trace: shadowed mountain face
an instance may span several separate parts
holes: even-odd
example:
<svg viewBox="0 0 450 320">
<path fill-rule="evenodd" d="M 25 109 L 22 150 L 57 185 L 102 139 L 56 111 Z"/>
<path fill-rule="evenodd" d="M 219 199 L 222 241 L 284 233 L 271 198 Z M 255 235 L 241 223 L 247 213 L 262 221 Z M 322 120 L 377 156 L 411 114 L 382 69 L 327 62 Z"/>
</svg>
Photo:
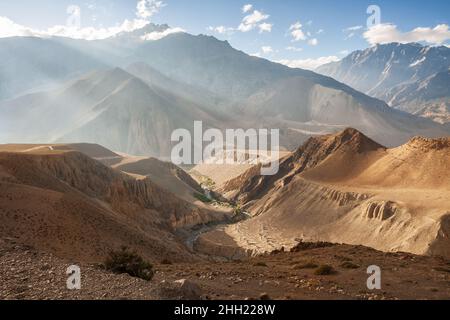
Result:
<svg viewBox="0 0 450 320">
<path fill-rule="evenodd" d="M 449 105 L 450 89 L 450 78 L 449 74 L 450 62 L 450 48 L 444 46 L 436 47 L 425 47 L 419 44 L 401 44 L 394 43 L 383 45 L 378 45 L 363 51 L 355 51 L 341 61 L 328 64 L 317 68 L 318 72 L 332 77 L 346 84 L 371 96 L 384 100 L 394 107 L 411 112 L 416 112 L 421 109 L 427 104 L 441 103 L 445 101 Z"/>
<path fill-rule="evenodd" d="M 280 129 L 282 147 L 292 150 L 312 136 L 339 131 L 350 125 L 387 146 L 399 145 L 416 135 L 433 137 L 448 135 L 450 129 L 427 120 L 391 109 L 385 104 L 330 78 L 309 71 L 294 69 L 262 59 L 249 56 L 212 37 L 191 35 L 184 33 L 173 34 L 156 41 L 142 41 L 140 37 L 148 28 L 158 30 L 158 26 L 150 25 L 143 30 L 100 41 L 71 40 L 60 38 L 53 39 L 13 38 L 8 41 L 19 41 L 29 63 L 39 64 L 42 47 L 56 46 L 70 52 L 72 58 L 77 62 L 78 71 L 90 69 L 89 73 L 63 84 L 60 79 L 72 76 L 71 70 L 57 67 L 61 60 L 55 58 L 55 68 L 61 73 L 56 82 L 61 83 L 56 90 L 43 91 L 0 102 L 0 142 L 85 142 L 101 144 L 113 150 L 133 154 L 168 158 L 173 145 L 170 141 L 171 132 L 180 127 L 192 131 L 194 120 L 202 120 L 205 128 L 254 128 L 267 127 Z M 101 52 L 105 54 L 105 64 L 122 67 L 94 69 L 100 67 L 96 62 Z M 29 68 L 30 78 L 39 78 L 41 85 L 48 84 L 35 69 Z M 12 66 L 20 64 L 22 56 L 10 56 Z M 48 57 L 46 63 L 52 63 Z"/>
</svg>

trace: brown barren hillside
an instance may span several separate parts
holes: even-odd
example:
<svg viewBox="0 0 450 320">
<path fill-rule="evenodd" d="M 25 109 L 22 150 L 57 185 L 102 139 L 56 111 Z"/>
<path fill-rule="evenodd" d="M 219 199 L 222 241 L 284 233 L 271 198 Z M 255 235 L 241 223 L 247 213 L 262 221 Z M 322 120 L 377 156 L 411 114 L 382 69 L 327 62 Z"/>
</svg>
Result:
<svg viewBox="0 0 450 320">
<path fill-rule="evenodd" d="M 222 191 L 234 200 L 239 201 L 254 218 L 220 230 L 229 244 L 230 240 L 242 249 L 260 253 L 294 245 L 298 239 L 365 245 L 384 251 L 404 251 L 420 254 L 436 254 L 450 257 L 450 138 L 434 139 L 415 138 L 403 146 L 388 150 L 352 128 L 337 134 L 312 138 L 294 153 L 281 160 L 279 173 L 274 176 L 261 177 L 258 170 L 254 168 L 225 184 Z M 198 242 L 205 252 L 217 250 L 219 234 L 204 234 Z"/>
<path fill-rule="evenodd" d="M 190 202 L 195 201 L 194 194 L 197 193 L 203 193 L 201 186 L 188 174 L 185 171 L 171 163 L 161 161 L 154 158 L 123 158 L 125 160 L 113 166 L 116 169 L 132 175 L 143 177 L 149 177 L 154 182 L 163 188 Z"/>
<path fill-rule="evenodd" d="M 148 178 L 135 179 L 119 171 L 114 170 L 79 152 L 56 150 L 52 147 L 27 146 L 26 152 L 17 151 L 18 147 L 1 147 L 10 151 L 0 153 L 0 234 L 19 239 L 24 243 L 66 258 L 95 262 L 102 261 L 109 250 L 125 245 L 136 249 L 146 257 L 157 259 L 169 258 L 178 259 L 192 259 L 181 239 L 177 239 L 173 234 L 180 229 L 189 228 L 198 224 L 225 219 L 225 214 L 196 206 L 163 189 Z"/>
</svg>

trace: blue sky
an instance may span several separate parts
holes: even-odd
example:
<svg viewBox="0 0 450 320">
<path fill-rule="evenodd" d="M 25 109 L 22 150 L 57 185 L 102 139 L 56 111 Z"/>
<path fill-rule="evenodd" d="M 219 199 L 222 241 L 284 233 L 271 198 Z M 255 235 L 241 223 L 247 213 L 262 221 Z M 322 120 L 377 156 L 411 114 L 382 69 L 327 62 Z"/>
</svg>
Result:
<svg viewBox="0 0 450 320">
<path fill-rule="evenodd" d="M 44 30 L 57 25 L 64 25 L 68 19 L 67 9 L 70 4 L 80 6 L 82 28 L 91 27 L 96 28 L 118 26 L 125 20 L 144 19 L 156 23 L 166 23 L 173 27 L 179 27 L 193 34 L 210 34 L 224 40 L 228 40 L 235 48 L 276 61 L 283 61 L 287 64 L 322 58 L 334 59 L 341 58 L 348 52 L 365 48 L 374 43 L 393 40 L 406 41 L 415 40 L 430 44 L 450 44 L 450 32 L 448 28 L 450 17 L 450 1 L 444 0 L 426 1 L 408 0 L 278 0 L 142 0 L 149 10 L 153 6 L 154 10 L 144 17 L 137 17 L 137 0 L 18 0 L 0 2 L 0 17 L 7 18 L 11 23 L 37 30 Z M 379 23 L 383 26 L 368 33 L 367 9 L 372 3 L 380 7 L 381 17 Z M 243 13 L 245 4 L 247 10 Z"/>
</svg>

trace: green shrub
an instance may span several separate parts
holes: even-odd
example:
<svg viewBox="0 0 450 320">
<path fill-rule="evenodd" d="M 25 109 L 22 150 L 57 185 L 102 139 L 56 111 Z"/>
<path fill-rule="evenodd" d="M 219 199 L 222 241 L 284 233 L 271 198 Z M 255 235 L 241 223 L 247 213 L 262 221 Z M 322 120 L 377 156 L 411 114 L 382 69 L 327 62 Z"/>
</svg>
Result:
<svg viewBox="0 0 450 320">
<path fill-rule="evenodd" d="M 336 273 L 333 267 L 329 265 L 321 265 L 315 270 L 314 274 L 317 275 L 330 275 Z"/>
<path fill-rule="evenodd" d="M 210 203 L 213 201 L 210 199 L 206 196 L 200 193 L 194 193 L 194 197 L 199 200 L 205 203 Z"/>
<path fill-rule="evenodd" d="M 243 211 L 240 205 L 239 204 L 235 206 L 234 211 L 234 215 L 237 216 L 242 214 L 243 212 Z"/>
<path fill-rule="evenodd" d="M 105 269 L 117 274 L 127 274 L 131 276 L 149 281 L 154 277 L 153 265 L 146 261 L 140 256 L 136 252 L 132 251 L 125 247 L 123 247 L 118 251 L 111 251 L 108 257 L 105 262 Z"/>
</svg>

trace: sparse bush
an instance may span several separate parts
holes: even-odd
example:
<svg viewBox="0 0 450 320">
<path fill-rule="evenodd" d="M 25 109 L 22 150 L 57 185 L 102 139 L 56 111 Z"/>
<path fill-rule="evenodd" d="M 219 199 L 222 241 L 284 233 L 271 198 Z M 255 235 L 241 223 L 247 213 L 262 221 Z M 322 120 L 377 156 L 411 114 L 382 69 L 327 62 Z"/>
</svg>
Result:
<svg viewBox="0 0 450 320">
<path fill-rule="evenodd" d="M 293 248 L 291 250 L 292 254 L 293 253 L 310 250 L 315 249 L 331 247 L 335 246 L 335 244 L 326 242 L 305 242 L 301 240 L 300 240 L 297 245 Z"/>
<path fill-rule="evenodd" d="M 171 265 L 173 264 L 172 261 L 171 261 L 168 259 L 163 259 L 162 261 L 161 259 L 161 264 L 164 265 Z"/>
<path fill-rule="evenodd" d="M 360 266 L 350 261 L 346 261 L 341 264 L 342 269 L 343 268 L 350 269 L 356 269 L 360 268 Z"/>
<path fill-rule="evenodd" d="M 450 273 L 450 268 L 440 267 L 435 267 L 434 270 L 440 272 Z"/>
<path fill-rule="evenodd" d="M 336 272 L 332 266 L 328 265 L 321 265 L 315 270 L 314 274 L 317 275 L 331 275 L 336 273 Z"/>
<path fill-rule="evenodd" d="M 194 197 L 198 200 L 202 201 L 204 203 L 210 203 L 213 201 L 206 196 L 200 193 L 194 193 Z"/>
<path fill-rule="evenodd" d="M 125 247 L 123 247 L 118 251 L 111 251 L 108 257 L 105 262 L 105 269 L 117 274 L 127 274 L 131 276 L 149 281 L 154 277 L 153 265 L 146 261 L 140 256 L 136 252 L 132 251 Z"/>
<path fill-rule="evenodd" d="M 208 177 L 209 178 L 204 178 L 201 184 L 211 189 L 214 188 L 215 184 L 215 183 L 212 179 Z"/>
</svg>

